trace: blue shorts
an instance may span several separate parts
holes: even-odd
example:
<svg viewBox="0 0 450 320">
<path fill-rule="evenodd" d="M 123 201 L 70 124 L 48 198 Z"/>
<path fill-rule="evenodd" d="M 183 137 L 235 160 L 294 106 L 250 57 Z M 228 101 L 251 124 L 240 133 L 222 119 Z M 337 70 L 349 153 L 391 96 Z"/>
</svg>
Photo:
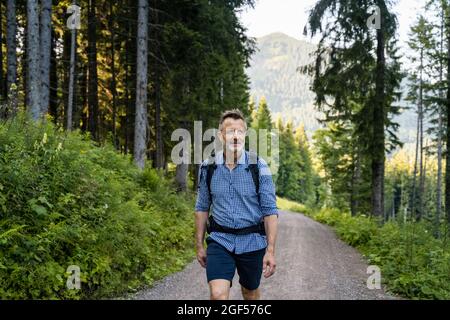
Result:
<svg viewBox="0 0 450 320">
<path fill-rule="evenodd" d="M 229 280 L 231 286 L 236 269 L 237 269 L 239 277 L 239 283 L 245 288 L 249 290 L 254 290 L 259 287 L 262 274 L 263 264 L 263 259 L 266 249 L 241 254 L 237 254 L 230 252 L 223 246 L 208 237 L 206 241 L 208 245 L 206 254 L 207 258 L 206 273 L 207 271 L 207 281 L 219 279 Z"/>
</svg>

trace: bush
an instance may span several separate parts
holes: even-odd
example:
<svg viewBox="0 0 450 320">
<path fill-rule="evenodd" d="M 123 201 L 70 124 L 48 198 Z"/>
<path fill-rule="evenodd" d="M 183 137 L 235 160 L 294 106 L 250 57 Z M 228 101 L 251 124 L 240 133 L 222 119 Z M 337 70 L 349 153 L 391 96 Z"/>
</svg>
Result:
<svg viewBox="0 0 450 320">
<path fill-rule="evenodd" d="M 150 168 L 140 171 L 133 165 L 131 158 L 117 153 L 111 145 L 96 147 L 88 137 L 76 132 L 68 133 L 55 129 L 53 125 L 32 122 L 22 113 L 13 120 L 0 124 L 0 299 L 70 299 L 111 297 L 138 288 L 179 269 L 193 256 L 193 244 L 194 227 L 192 210 L 194 203 L 192 197 L 175 195 L 161 174 Z M 81 271 L 81 290 L 68 290 L 66 284 L 68 277 L 66 270 L 69 265 L 78 265 Z"/>
<path fill-rule="evenodd" d="M 301 212 L 306 212 L 317 221 L 334 227 L 335 231 L 341 239 L 350 245 L 357 247 L 367 258 L 369 263 L 379 266 L 382 272 L 382 279 L 390 291 L 408 298 L 419 299 L 450 299 L 450 249 L 448 245 L 447 232 L 441 232 L 445 235 L 443 239 L 435 239 L 432 234 L 433 227 L 426 222 L 402 223 L 391 221 L 381 225 L 374 219 L 363 215 L 353 217 L 349 214 L 334 208 L 324 208 L 319 211 L 306 210 L 299 204 L 279 198 L 278 204 L 282 203 L 283 209 Z"/>
<path fill-rule="evenodd" d="M 311 209 L 304 205 L 291 200 L 289 200 L 285 198 L 277 197 L 277 206 L 280 210 L 284 210 L 302 213 L 308 216 L 310 216 L 311 215 L 313 211 Z"/>
<path fill-rule="evenodd" d="M 377 265 L 381 268 L 383 281 L 392 292 L 408 298 L 427 299 L 450 299 L 450 251 L 443 240 L 437 240 L 432 235 L 432 227 L 425 222 L 400 224 L 394 221 L 386 223 L 380 227 L 376 220 L 363 216 L 352 217 L 347 213 L 341 213 L 334 209 L 324 209 L 315 216 L 318 221 L 326 223 L 334 227 L 340 238 L 347 243 L 358 248 L 368 258 L 369 263 Z"/>
<path fill-rule="evenodd" d="M 382 269 L 384 278 L 386 283 L 392 291 L 410 298 L 427 299 L 450 299 L 450 251 L 443 240 L 435 239 L 429 230 L 432 230 L 431 226 L 424 222 L 416 223 L 408 223 L 401 225 L 396 222 L 389 222 L 384 225 L 371 239 L 367 245 L 361 248 L 371 263 L 379 264 Z"/>
</svg>

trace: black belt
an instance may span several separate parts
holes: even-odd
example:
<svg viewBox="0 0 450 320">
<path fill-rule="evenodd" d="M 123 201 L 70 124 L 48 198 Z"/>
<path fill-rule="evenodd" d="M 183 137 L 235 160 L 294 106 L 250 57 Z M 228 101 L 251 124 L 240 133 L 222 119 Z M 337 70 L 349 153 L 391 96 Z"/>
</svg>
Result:
<svg viewBox="0 0 450 320">
<path fill-rule="evenodd" d="M 228 233 L 238 235 L 244 235 L 254 233 L 258 233 L 262 235 L 266 235 L 265 230 L 264 222 L 260 222 L 259 224 L 250 226 L 248 227 L 237 229 L 230 228 L 226 227 L 220 225 L 214 220 L 212 215 L 210 215 L 208 220 L 207 229 L 207 233 L 210 234 L 213 232 L 217 232 Z"/>
</svg>

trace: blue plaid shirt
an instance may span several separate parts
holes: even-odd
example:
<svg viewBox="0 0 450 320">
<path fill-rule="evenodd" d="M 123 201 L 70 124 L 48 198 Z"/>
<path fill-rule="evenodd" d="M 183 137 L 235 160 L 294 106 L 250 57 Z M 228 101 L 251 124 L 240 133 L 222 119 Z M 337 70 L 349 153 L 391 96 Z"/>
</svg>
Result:
<svg viewBox="0 0 450 320">
<path fill-rule="evenodd" d="M 258 166 L 260 173 L 259 190 L 260 198 L 259 202 L 251 172 L 248 168 L 249 152 L 245 151 L 241 155 L 235 168 L 231 170 L 224 164 L 223 152 L 218 152 L 216 156 L 216 166 L 211 182 L 211 200 L 206 181 L 208 159 L 203 162 L 199 174 L 199 181 L 198 192 L 195 210 L 207 212 L 211 206 L 212 214 L 216 222 L 223 226 L 231 228 L 242 228 L 257 224 L 267 215 L 278 215 L 278 210 L 276 203 L 275 189 L 270 170 L 265 160 L 259 157 Z M 209 237 L 223 246 L 228 250 L 237 254 L 255 251 L 267 247 L 267 237 L 256 233 L 245 235 L 238 235 L 216 232 L 212 232 Z"/>
</svg>

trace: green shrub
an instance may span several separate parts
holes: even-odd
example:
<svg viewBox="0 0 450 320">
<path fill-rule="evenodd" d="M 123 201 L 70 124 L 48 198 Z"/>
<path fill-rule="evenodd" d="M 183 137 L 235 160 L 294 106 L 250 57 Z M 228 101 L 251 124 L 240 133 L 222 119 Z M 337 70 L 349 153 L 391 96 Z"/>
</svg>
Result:
<svg viewBox="0 0 450 320">
<path fill-rule="evenodd" d="M 302 213 L 308 216 L 310 216 L 311 215 L 313 211 L 311 209 L 304 205 L 288 199 L 279 197 L 277 195 L 277 206 L 280 210 L 284 210 Z"/>
<path fill-rule="evenodd" d="M 313 216 L 316 221 L 332 226 L 335 226 L 340 220 L 341 219 L 343 214 L 337 209 L 331 208 L 323 208 L 317 213 Z"/>
<path fill-rule="evenodd" d="M 424 222 L 416 223 L 408 223 L 401 225 L 396 222 L 388 222 L 371 238 L 369 243 L 360 249 L 367 255 L 371 263 L 379 264 L 382 269 L 385 281 L 392 291 L 410 298 L 429 299 L 450 299 L 450 251 L 443 240 L 435 239 L 430 231 L 432 228 Z"/>
<path fill-rule="evenodd" d="M 112 297 L 145 285 L 181 268 L 193 255 L 193 197 L 174 195 L 169 183 L 161 174 L 150 168 L 140 171 L 133 165 L 130 157 L 119 155 L 111 145 L 97 147 L 85 136 L 77 132 L 68 133 L 55 129 L 51 123 L 37 124 L 29 120 L 25 114 L 19 114 L 14 120 L 0 124 L 0 299 L 71 299 Z M 69 265 L 78 265 L 81 271 L 81 290 L 68 290 L 66 284 L 68 277 L 66 270 Z"/>
<path fill-rule="evenodd" d="M 432 234 L 433 227 L 426 222 L 402 223 L 391 221 L 381 225 L 374 219 L 363 215 L 353 217 L 349 214 L 334 208 L 324 208 L 317 212 L 310 209 L 308 215 L 312 217 L 317 221 L 334 227 L 335 231 L 342 240 L 349 244 L 358 248 L 367 258 L 369 263 L 379 266 L 382 272 L 382 280 L 390 291 L 408 298 L 419 299 L 450 299 L 450 249 L 448 245 L 447 232 L 441 232 L 445 236 L 441 239 L 435 239 Z M 302 208 L 302 204 L 297 204 L 299 211 L 291 209 L 296 208 L 296 202 L 279 199 L 278 203 L 282 205 L 284 209 L 303 213 L 309 211 Z"/>
</svg>

